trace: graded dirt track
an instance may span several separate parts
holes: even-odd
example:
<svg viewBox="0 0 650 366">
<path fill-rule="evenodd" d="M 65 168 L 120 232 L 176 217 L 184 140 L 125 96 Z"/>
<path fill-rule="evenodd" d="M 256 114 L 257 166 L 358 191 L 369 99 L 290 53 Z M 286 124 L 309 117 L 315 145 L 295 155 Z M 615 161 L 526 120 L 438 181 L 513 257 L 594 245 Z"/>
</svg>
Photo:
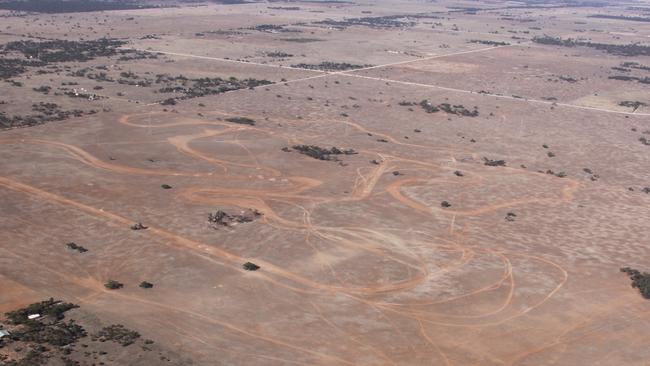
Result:
<svg viewBox="0 0 650 366">
<path fill-rule="evenodd" d="M 131 48 L 164 50 L 171 58 L 139 66 L 174 68 L 174 60 L 209 62 L 192 72 L 208 70 L 218 76 L 224 66 L 244 76 L 249 69 L 277 83 L 192 99 L 168 107 L 148 102 L 161 96 L 142 89 L 140 102 L 108 99 L 109 108 L 99 114 L 0 132 L 0 312 L 52 296 L 78 304 L 86 311 L 106 321 L 123 323 L 199 365 L 647 365 L 650 358 L 650 303 L 632 289 L 619 267 L 650 268 L 647 219 L 650 214 L 650 195 L 641 190 L 649 184 L 650 150 L 637 139 L 650 127 L 646 109 L 600 108 L 575 102 L 576 97 L 600 92 L 609 75 L 604 71 L 588 83 L 579 83 L 558 103 L 540 99 L 558 85 L 539 79 L 533 85 L 517 84 L 516 92 L 531 91 L 522 97 L 507 95 L 508 83 L 489 81 L 511 71 L 520 80 L 536 70 L 518 69 L 527 57 L 552 70 L 565 70 L 553 47 L 522 45 L 487 47 L 466 41 L 479 35 L 501 39 L 484 24 L 498 24 L 495 12 L 453 15 L 454 29 L 434 29 L 448 45 L 425 52 L 431 25 L 419 24 L 417 29 L 387 30 L 312 28 L 325 45 L 320 54 L 366 65 L 365 55 L 377 65 L 346 72 L 317 72 L 280 67 L 280 61 L 237 61 L 249 48 L 288 37 L 253 33 L 252 43 L 227 49 L 233 39 L 191 37 L 211 24 L 201 12 L 218 11 L 221 22 L 254 25 L 275 19 L 264 12 L 258 22 L 246 15 L 267 5 L 251 4 L 238 6 L 152 10 L 141 13 L 153 19 L 197 19 L 196 26 L 160 40 L 136 39 Z M 217 228 L 208 223 L 208 214 L 220 209 L 233 214 L 249 209 L 260 211 L 260 219 Z M 357 154 L 336 156 L 341 160 L 320 160 L 298 153 L 294 144 L 354 149 Z M 477 117 L 425 112 L 418 103 L 422 100 L 478 108 Z M 335 45 L 347 36 L 359 41 L 374 31 L 388 34 L 348 55 Z M 562 19 L 555 32 L 567 34 L 578 15 L 550 9 L 536 25 Z M 407 47 L 395 40 L 410 37 L 421 42 L 396 56 L 385 49 Z M 107 290 L 104 285 L 110 278 L 126 284 L 121 290 Z M 71 240 L 89 249 L 83 254 L 65 249 Z M 493 84 L 493 93 L 479 93 L 474 82 Z M 301 9 L 300 17 L 322 19 L 327 15 Z M 234 116 L 255 120 L 254 126 L 227 121 Z M 192 56 L 186 52 L 197 44 L 211 45 Z M 487 159 L 505 159 L 505 166 L 487 166 Z M 391 14 L 392 8 L 382 4 L 367 8 Z M 261 268 L 247 272 L 241 266 L 250 260 Z M 492 61 L 478 66 L 470 59 L 478 55 Z M 575 54 L 598 59 L 591 51 L 571 50 Z M 344 11 L 332 5 L 325 14 L 335 16 Z M 620 60 L 610 55 L 603 65 L 618 65 Z M 145 280 L 155 284 L 151 290 L 137 288 Z M 307 53 L 301 61 L 323 61 Z M 147 230 L 129 229 L 140 221 Z M 300 5 L 321 11 L 321 5 Z"/>
</svg>

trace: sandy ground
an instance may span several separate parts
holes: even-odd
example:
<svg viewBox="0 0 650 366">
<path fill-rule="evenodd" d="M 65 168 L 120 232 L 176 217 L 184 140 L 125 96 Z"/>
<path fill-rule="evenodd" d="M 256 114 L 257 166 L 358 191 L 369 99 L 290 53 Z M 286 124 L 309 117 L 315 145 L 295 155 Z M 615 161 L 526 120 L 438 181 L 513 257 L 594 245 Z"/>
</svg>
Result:
<svg viewBox="0 0 650 366">
<path fill-rule="evenodd" d="M 215 75 L 252 75 L 283 83 L 183 101 L 171 108 L 149 103 L 161 98 L 144 90 L 131 91 L 132 100 L 105 99 L 109 112 L 0 133 L 0 310 L 5 311 L 51 296 L 75 303 L 99 318 L 120 322 L 201 365 L 646 365 L 650 356 L 650 307 L 618 269 L 627 266 L 649 271 L 648 223 L 650 195 L 640 191 L 650 184 L 648 147 L 637 141 L 650 126 L 649 110 L 619 107 L 620 89 L 649 103 L 647 86 L 608 80 L 609 68 L 629 59 L 575 48 L 564 63 L 564 49 L 535 45 L 487 46 L 466 41 L 498 27 L 503 14 L 453 15 L 460 31 L 446 30 L 439 42 L 406 46 L 404 40 L 426 42 L 428 25 L 393 31 L 352 28 L 341 31 L 315 30 L 320 45 L 309 44 L 299 62 L 340 61 L 387 66 L 341 74 L 287 69 L 226 61 L 254 54 L 267 35 L 254 33 L 239 40 L 208 40 L 191 34 L 211 28 L 225 29 L 272 22 L 282 24 L 348 16 L 371 8 L 375 15 L 392 14 L 388 5 L 338 7 L 308 4 L 298 13 L 268 9 L 264 4 L 101 13 L 98 17 L 125 18 L 134 13 L 139 27 L 118 28 L 122 37 L 164 32 L 159 23 L 179 19 L 192 25 L 160 40 L 134 40 L 133 47 L 207 57 L 168 55 L 159 60 L 123 65 L 124 70 Z M 609 24 L 585 16 L 595 9 L 537 11 L 537 24 L 558 36 L 572 30 L 575 18 L 614 31 L 629 28 L 629 22 Z M 234 214 L 251 207 L 264 215 L 257 221 L 215 229 L 208 224 L 207 215 L 219 209 Z M 283 148 L 303 144 L 354 149 L 358 154 L 341 156 L 339 161 L 320 161 Z M 398 104 L 424 100 L 478 108 L 479 117 L 462 117 Z M 546 80 L 554 74 L 588 78 L 573 84 Z M 350 49 L 365 38 L 371 43 L 353 53 L 336 46 L 348 38 Z M 110 278 L 125 283 L 124 289 L 111 291 L 102 286 Z M 254 127 L 226 121 L 232 116 L 255 119 Z M 506 167 L 486 167 L 482 158 L 506 160 Z M 90 250 L 82 254 L 65 249 L 70 240 Z M 257 272 L 245 271 L 241 265 L 249 260 L 261 266 Z M 145 279 L 156 285 L 146 292 L 136 285 Z M 18 101 L 21 93 L 7 87 L 8 99 Z M 134 232 L 129 226 L 140 221 L 149 229 Z M 647 25 L 638 25 L 634 35 L 650 31 Z M 75 15 L 80 23 L 92 21 L 87 15 Z M 34 25 L 34 32 L 55 31 Z M 557 104 L 540 98 L 558 96 Z M 545 171 L 567 173 L 563 179 Z M 648 57 L 633 60 L 650 65 Z M 255 8 L 260 15 L 244 15 Z"/>
</svg>

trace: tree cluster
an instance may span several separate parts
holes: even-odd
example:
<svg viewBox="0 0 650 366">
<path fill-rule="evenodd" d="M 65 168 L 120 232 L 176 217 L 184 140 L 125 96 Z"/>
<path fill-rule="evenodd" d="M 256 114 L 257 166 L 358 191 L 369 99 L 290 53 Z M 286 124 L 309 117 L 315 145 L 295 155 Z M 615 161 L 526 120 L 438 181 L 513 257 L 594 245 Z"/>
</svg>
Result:
<svg viewBox="0 0 650 366">
<path fill-rule="evenodd" d="M 290 33 L 294 33 L 301 32 L 300 30 L 294 29 L 290 29 L 286 28 L 286 25 L 264 24 L 260 24 L 262 25 L 257 25 L 246 29 L 254 30 L 262 32 L 277 33 L 281 33 L 279 32 L 285 33 L 289 32 Z"/>
<path fill-rule="evenodd" d="M 418 105 L 427 113 L 435 113 L 441 111 L 450 114 L 459 115 L 457 116 L 475 117 L 479 115 L 478 110 L 476 106 L 471 110 L 462 105 L 454 105 L 447 103 L 441 103 L 436 105 L 428 100 L 423 100 L 419 103 L 403 101 L 398 104 L 401 106 L 411 106 Z"/>
<path fill-rule="evenodd" d="M 17 115 L 10 117 L 0 111 L 0 129 L 32 126 L 41 124 L 52 121 L 59 121 L 74 117 L 79 117 L 85 114 L 93 114 L 97 112 L 93 110 L 86 112 L 79 110 L 61 110 L 57 104 L 51 103 L 40 102 L 37 104 L 33 104 L 31 109 L 39 114 L 24 115 L 24 116 Z"/>
<path fill-rule="evenodd" d="M 130 330 L 123 325 L 119 324 L 115 324 L 103 328 L 99 331 L 91 336 L 91 340 L 96 340 L 100 342 L 112 341 L 120 344 L 125 347 L 135 342 L 141 336 L 137 331 Z"/>
<path fill-rule="evenodd" d="M 533 41 L 540 44 L 553 45 L 567 47 L 574 47 L 579 46 L 592 48 L 621 56 L 650 56 L 650 46 L 648 46 L 636 43 L 626 44 L 613 44 L 595 43 L 587 41 L 582 41 L 569 38 L 570 39 L 563 39 L 559 37 L 541 36 L 543 37 L 534 37 Z"/>
<path fill-rule="evenodd" d="M 261 267 L 251 262 L 245 262 L 242 267 L 246 270 L 249 271 L 255 271 L 259 269 Z"/>
<path fill-rule="evenodd" d="M 621 106 L 633 108 L 633 111 L 636 111 L 639 107 L 644 106 L 644 107 L 648 105 L 648 104 L 643 102 L 637 101 L 622 101 L 617 104 L 620 106 Z"/>
<path fill-rule="evenodd" d="M 94 40 L 79 41 L 63 40 L 54 40 L 40 41 L 24 40 L 9 42 L 3 46 L 3 51 L 16 52 L 29 59 L 36 59 L 46 63 L 65 62 L 83 62 L 92 60 L 98 57 L 106 57 L 118 54 L 118 48 L 125 44 L 125 41 L 105 38 Z"/>
<path fill-rule="evenodd" d="M 88 251 L 87 249 L 73 242 L 70 242 L 65 245 L 69 248 L 69 249 L 77 251 L 80 253 L 84 253 Z"/>
<path fill-rule="evenodd" d="M 112 290 L 114 290 L 123 288 L 124 285 L 118 281 L 112 280 L 109 279 L 104 285 L 107 289 Z"/>
<path fill-rule="evenodd" d="M 643 297 L 650 300 L 650 273 L 644 272 L 643 273 L 637 270 L 627 267 L 619 269 L 623 272 L 627 274 L 632 281 L 631 287 L 638 289 Z"/>
<path fill-rule="evenodd" d="M 29 322 L 28 316 L 32 314 L 38 314 L 49 317 L 56 320 L 60 320 L 64 318 L 64 313 L 71 309 L 79 307 L 77 305 L 70 303 L 66 303 L 61 301 L 57 301 L 52 298 L 36 303 L 31 304 L 24 308 L 5 313 L 6 317 L 10 323 L 15 325 L 22 324 Z"/>
<path fill-rule="evenodd" d="M 354 64 L 325 61 L 318 64 L 313 64 L 301 63 L 292 65 L 292 67 L 305 69 L 327 71 L 341 71 L 357 69 L 373 66 L 368 64 L 364 65 Z"/>
<path fill-rule="evenodd" d="M 187 99 L 222 93 L 234 90 L 249 88 L 254 88 L 258 86 L 272 84 L 272 82 L 267 80 L 262 80 L 250 78 L 244 79 L 238 79 L 232 76 L 228 79 L 216 78 L 209 78 L 189 79 L 181 75 L 174 77 L 167 75 L 161 74 L 156 76 L 155 84 L 164 84 L 165 86 L 159 89 L 159 93 L 170 93 L 181 94 L 175 99 Z"/>
<path fill-rule="evenodd" d="M 489 159 L 486 157 L 483 158 L 484 162 L 484 165 L 489 166 L 506 166 L 506 161 L 504 160 L 495 160 Z"/>
<path fill-rule="evenodd" d="M 596 14 L 594 15 L 590 15 L 587 17 L 591 18 L 612 19 L 629 21 L 644 22 L 650 22 L 650 17 L 629 16 L 617 15 L 600 14 Z"/>
<path fill-rule="evenodd" d="M 415 15 L 411 16 L 401 15 L 388 15 L 390 16 L 368 17 L 349 18 L 342 20 L 336 20 L 328 19 L 314 22 L 313 24 L 324 25 L 335 28 L 342 29 L 353 26 L 367 27 L 372 28 L 403 28 L 415 26 L 418 23 L 408 20 L 409 17 L 415 17 Z"/>
<path fill-rule="evenodd" d="M 248 209 L 238 214 L 229 214 L 221 210 L 217 210 L 216 212 L 208 214 L 208 221 L 211 225 L 215 226 L 224 226 L 228 227 L 238 223 L 246 223 L 251 222 L 258 218 L 262 216 L 262 213 L 255 209 Z"/>
<path fill-rule="evenodd" d="M 612 76 L 609 76 L 608 79 L 626 81 L 635 81 L 642 84 L 650 84 L 650 77 L 640 77 L 624 75 L 616 75 Z"/>
<path fill-rule="evenodd" d="M 352 149 L 340 149 L 336 147 L 329 148 L 324 148 L 314 145 L 295 145 L 291 148 L 301 154 L 306 155 L 315 159 L 322 160 L 332 160 L 337 161 L 336 155 L 353 155 L 358 153 Z M 291 151 L 287 149 L 286 151 Z"/>
<path fill-rule="evenodd" d="M 474 39 L 469 41 L 471 43 L 475 43 L 487 45 L 498 46 L 503 46 L 510 45 L 510 43 L 501 41 L 483 40 L 478 40 Z"/>
</svg>

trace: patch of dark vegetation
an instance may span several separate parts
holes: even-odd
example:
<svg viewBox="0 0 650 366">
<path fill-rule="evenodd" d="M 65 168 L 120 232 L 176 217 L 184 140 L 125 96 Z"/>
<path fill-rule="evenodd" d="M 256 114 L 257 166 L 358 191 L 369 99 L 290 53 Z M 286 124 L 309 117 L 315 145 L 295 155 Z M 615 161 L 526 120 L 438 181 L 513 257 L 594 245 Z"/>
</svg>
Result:
<svg viewBox="0 0 650 366">
<path fill-rule="evenodd" d="M 39 314 L 42 316 L 48 317 L 54 320 L 62 320 L 64 317 L 64 313 L 79 306 L 74 304 L 57 301 L 52 298 L 36 303 L 31 304 L 24 308 L 5 313 L 7 320 L 12 324 L 16 325 L 25 324 L 31 322 L 29 316 L 33 314 Z"/>
<path fill-rule="evenodd" d="M 635 62 L 627 61 L 629 62 L 624 62 L 619 65 L 623 68 L 625 68 L 636 69 L 646 71 L 650 71 L 650 66 L 648 66 Z"/>
<path fill-rule="evenodd" d="M 231 118 L 226 118 L 225 120 L 232 123 L 248 125 L 253 126 L 255 125 L 256 121 L 252 119 L 245 117 L 229 117 Z"/>
<path fill-rule="evenodd" d="M 291 29 L 287 28 L 286 29 L 287 25 L 264 24 L 263 24 L 259 25 L 258 25 L 248 28 L 244 28 L 248 30 L 253 30 L 262 32 L 275 33 L 299 33 L 302 31 L 295 29 Z"/>
<path fill-rule="evenodd" d="M 611 67 L 611 69 L 616 71 L 623 72 L 629 72 L 632 70 L 628 69 L 622 67 L 614 66 L 616 67 Z"/>
<path fill-rule="evenodd" d="M 125 41 L 105 38 L 94 40 L 81 41 L 59 40 L 50 40 L 37 42 L 30 40 L 25 40 L 10 42 L 4 45 L 2 50 L 6 52 L 14 52 L 22 54 L 25 58 L 39 60 L 46 63 L 65 62 L 84 62 L 92 60 L 98 57 L 104 57 L 113 56 L 121 52 L 118 48 L 125 44 Z"/>
<path fill-rule="evenodd" d="M 161 188 L 166 190 L 174 188 L 171 185 L 167 184 L 163 184 L 162 183 Z"/>
<path fill-rule="evenodd" d="M 314 145 L 295 145 L 291 147 L 301 154 L 306 155 L 315 159 L 329 161 L 338 161 L 337 155 L 353 155 L 358 153 L 355 150 L 351 149 L 340 149 L 336 147 L 329 148 L 324 148 Z"/>
<path fill-rule="evenodd" d="M 42 124 L 48 122 L 65 120 L 72 117 L 79 117 L 85 114 L 93 114 L 97 112 L 93 110 L 86 112 L 79 110 L 74 110 L 64 111 L 56 103 L 48 103 L 40 102 L 37 104 L 33 104 L 31 109 L 39 114 L 35 114 L 20 116 L 14 116 L 10 117 L 0 111 L 0 129 L 4 129 L 33 126 Z"/>
<path fill-rule="evenodd" d="M 441 207 L 446 208 L 448 208 L 452 206 L 448 201 L 442 201 L 441 203 Z"/>
<path fill-rule="evenodd" d="M 168 362 L 172 360 L 158 352 L 147 357 L 145 353 L 136 354 L 141 351 L 153 351 L 153 340 L 141 339 L 139 334 L 120 325 L 113 325 L 103 328 L 96 322 L 85 323 L 86 316 L 79 317 L 79 314 L 71 314 L 73 319 L 67 319 L 68 311 L 79 306 L 51 299 L 32 304 L 20 309 L 5 313 L 5 318 L 0 328 L 6 332 L 0 340 L 0 365 L 5 366 L 72 366 L 113 364 L 114 357 L 108 353 L 116 346 L 101 345 L 101 342 L 111 341 L 126 346 L 138 342 L 143 347 L 130 347 L 128 351 L 132 360 L 138 360 L 137 364 L 148 365 L 162 364 L 158 360 Z M 193 364 L 190 359 L 185 362 L 173 364 Z M 95 329 L 99 330 L 93 335 Z"/>
<path fill-rule="evenodd" d="M 176 105 L 177 103 L 177 101 L 173 98 L 168 98 L 166 99 L 161 101 L 160 104 L 164 106 L 172 105 Z"/>
<path fill-rule="evenodd" d="M 505 46 L 510 45 L 510 43 L 501 41 L 483 40 L 472 40 L 468 41 L 471 43 L 475 43 L 487 45 L 498 46 Z"/>
<path fill-rule="evenodd" d="M 66 244 L 66 245 L 69 249 L 77 251 L 80 253 L 84 253 L 88 251 L 87 249 L 82 246 L 78 245 L 77 244 L 73 242 L 70 242 Z"/>
<path fill-rule="evenodd" d="M 489 159 L 486 157 L 483 158 L 484 162 L 484 165 L 489 166 L 506 166 L 506 161 L 504 160 L 495 160 Z"/>
<path fill-rule="evenodd" d="M 620 106 L 633 108 L 633 112 L 637 110 L 638 108 L 644 106 L 642 107 L 648 106 L 648 104 L 643 102 L 637 101 L 622 101 L 617 104 Z"/>
<path fill-rule="evenodd" d="M 275 51 L 271 52 L 267 52 L 266 51 L 265 56 L 273 58 L 286 58 L 295 57 L 293 56 L 295 55 L 280 51 Z"/>
<path fill-rule="evenodd" d="M 422 15 L 415 14 L 413 15 L 394 15 L 374 17 L 368 17 L 350 18 L 342 20 L 336 20 L 328 19 L 321 21 L 317 21 L 312 24 L 323 25 L 340 29 L 354 26 L 374 28 L 403 28 L 415 26 L 417 23 L 410 18 L 416 18 L 424 16 Z"/>
<path fill-rule="evenodd" d="M 477 107 L 472 110 L 468 109 L 462 105 L 452 105 L 448 103 L 443 103 L 435 105 L 428 100 L 423 100 L 419 103 L 411 102 L 400 102 L 399 105 L 404 106 L 409 106 L 418 105 L 427 113 L 435 113 L 441 111 L 450 114 L 459 115 L 457 116 L 475 117 L 479 115 Z"/>
<path fill-rule="evenodd" d="M 124 325 L 119 324 L 115 324 L 102 328 L 98 333 L 91 335 L 92 339 L 97 341 L 102 342 L 110 341 L 115 342 L 125 347 L 130 345 L 134 343 L 140 336 L 138 332 L 131 330 L 127 329 Z"/>
<path fill-rule="evenodd" d="M 270 6 L 266 8 L 268 9 L 275 10 L 281 10 L 296 11 L 302 9 L 299 7 L 292 7 L 274 6 Z"/>
<path fill-rule="evenodd" d="M 516 216 L 517 216 L 516 214 L 512 212 L 508 212 L 506 215 L 505 220 L 511 222 L 515 221 Z"/>
<path fill-rule="evenodd" d="M 149 227 L 144 226 L 142 223 L 138 222 L 129 227 L 131 228 L 129 229 L 136 231 L 140 230 L 144 230 L 148 228 Z"/>
<path fill-rule="evenodd" d="M 242 265 L 242 266 L 245 270 L 250 271 L 255 271 L 259 269 L 261 267 L 251 262 L 247 262 Z"/>
<path fill-rule="evenodd" d="M 209 78 L 189 79 L 181 75 L 175 77 L 163 74 L 156 75 L 155 83 L 166 85 L 158 91 L 161 93 L 170 93 L 181 94 L 174 99 L 188 99 L 210 95 L 218 94 L 230 91 L 248 88 L 251 89 L 263 85 L 273 84 L 271 81 L 248 78 L 249 79 L 239 79 L 232 77 L 228 79 L 216 78 Z"/>
<path fill-rule="evenodd" d="M 550 169 L 548 169 L 545 173 L 548 174 L 549 175 L 553 175 L 557 177 L 562 178 L 566 177 L 568 175 L 563 171 L 557 172 L 557 173 Z M 544 173 L 542 170 L 540 173 Z"/>
<path fill-rule="evenodd" d="M 140 288 L 148 289 L 153 288 L 154 285 L 151 283 L 146 281 L 142 281 L 139 285 Z"/>
<path fill-rule="evenodd" d="M 48 347 L 38 345 L 31 348 L 22 359 L 18 360 L 10 360 L 2 364 L 4 366 L 38 366 L 43 365 L 47 362 L 49 357 L 47 356 Z"/>
<path fill-rule="evenodd" d="M 23 324 L 23 326 L 16 330 L 11 335 L 13 340 L 24 342 L 31 342 L 39 344 L 46 344 L 57 347 L 67 346 L 75 342 L 86 335 L 85 329 L 71 320 L 66 322 L 58 320 L 49 323 L 38 321 L 30 321 Z"/>
<path fill-rule="evenodd" d="M 591 181 L 597 181 L 600 177 L 599 175 L 594 173 L 591 169 L 587 168 L 583 168 L 583 172 L 591 176 L 589 177 Z"/>
<path fill-rule="evenodd" d="M 579 81 L 578 80 L 572 77 L 567 76 L 563 76 L 561 75 L 557 77 L 559 78 L 557 79 L 571 83 L 575 83 Z"/>
<path fill-rule="evenodd" d="M 628 267 L 620 268 L 621 272 L 622 272 L 627 274 L 632 281 L 631 287 L 638 289 L 643 297 L 646 299 L 650 299 L 650 274 L 646 272 L 641 272 L 637 270 Z"/>
<path fill-rule="evenodd" d="M 596 14 L 594 15 L 590 15 L 587 17 L 592 18 L 608 19 L 623 20 L 627 21 L 646 22 L 650 22 L 650 17 L 628 16 L 618 15 Z"/>
<path fill-rule="evenodd" d="M 217 29 L 219 30 L 207 31 L 201 33 L 214 35 L 229 36 L 239 36 L 247 34 L 247 33 L 239 31 L 233 30 L 229 30 Z"/>
<path fill-rule="evenodd" d="M 147 59 L 157 59 L 159 54 L 149 52 L 130 49 L 121 49 L 117 52 L 121 55 L 118 59 L 120 61 L 129 61 Z"/>
<path fill-rule="evenodd" d="M 324 41 L 323 39 L 315 38 L 282 38 L 281 41 L 297 43 L 308 43 Z"/>
<path fill-rule="evenodd" d="M 27 71 L 27 67 L 35 67 L 44 66 L 44 63 L 40 62 L 36 60 L 25 60 L 14 58 L 0 58 L 0 79 L 3 80 L 9 79 L 18 76 Z"/>
<path fill-rule="evenodd" d="M 14 77 L 26 72 L 31 68 L 39 68 L 36 74 L 51 73 L 43 67 L 52 67 L 47 64 L 61 62 L 84 62 L 92 60 L 98 57 L 108 57 L 121 54 L 120 60 L 130 60 L 146 58 L 157 58 L 156 54 L 141 51 L 120 49 L 119 47 L 127 42 L 119 40 L 104 38 L 101 39 L 81 41 L 57 40 L 31 41 L 33 40 L 10 42 L 0 47 L 0 79 L 6 79 Z"/>
<path fill-rule="evenodd" d="M 242 223 L 247 223 L 252 222 L 262 216 L 262 213 L 255 209 L 248 209 L 238 214 L 229 214 L 224 211 L 219 210 L 214 213 L 210 213 L 208 216 L 208 221 L 212 227 L 216 228 L 220 226 L 223 226 L 227 227 Z"/>
<path fill-rule="evenodd" d="M 112 290 L 121 289 L 123 286 L 123 284 L 117 281 L 109 279 L 105 284 L 104 283 L 105 288 Z"/>
<path fill-rule="evenodd" d="M 609 76 L 608 79 L 626 81 L 635 81 L 642 84 L 650 84 L 650 77 L 639 77 L 623 75 L 617 75 L 613 76 Z"/>
<path fill-rule="evenodd" d="M 595 43 L 587 41 L 582 41 L 569 38 L 570 39 L 563 39 L 559 37 L 541 36 L 543 37 L 534 37 L 533 41 L 541 44 L 568 47 L 587 47 L 592 48 L 616 55 L 623 56 L 650 56 L 650 46 L 635 43 L 629 44 L 613 44 Z"/>
<path fill-rule="evenodd" d="M 6 1 L 0 2 L 0 9 L 19 11 L 45 13 L 62 13 L 85 12 L 120 10 L 128 10 L 152 8 L 159 7 L 154 5 L 144 4 L 128 1 L 108 1 L 86 0 L 20 0 L 18 1 Z"/>
<path fill-rule="evenodd" d="M 364 68 L 373 66 L 368 64 L 364 65 L 353 64 L 347 63 L 341 63 L 335 62 L 325 61 L 318 64 L 309 64 L 303 63 L 292 65 L 291 66 L 295 68 L 300 68 L 305 69 L 327 71 L 342 71 L 358 69 Z"/>
<path fill-rule="evenodd" d="M 38 92 L 44 94 L 49 94 L 50 90 L 51 92 L 51 87 L 49 86 L 44 86 L 46 85 L 35 88 L 31 88 L 36 92 Z"/>
<path fill-rule="evenodd" d="M 65 91 L 63 94 L 69 97 L 73 98 L 77 98 L 84 99 L 92 101 L 93 100 L 102 99 L 104 98 L 96 94 L 88 92 L 84 88 L 78 89 L 74 89 Z"/>
<path fill-rule="evenodd" d="M 645 137 L 640 137 L 639 140 L 643 145 L 650 146 L 650 140 Z"/>
</svg>

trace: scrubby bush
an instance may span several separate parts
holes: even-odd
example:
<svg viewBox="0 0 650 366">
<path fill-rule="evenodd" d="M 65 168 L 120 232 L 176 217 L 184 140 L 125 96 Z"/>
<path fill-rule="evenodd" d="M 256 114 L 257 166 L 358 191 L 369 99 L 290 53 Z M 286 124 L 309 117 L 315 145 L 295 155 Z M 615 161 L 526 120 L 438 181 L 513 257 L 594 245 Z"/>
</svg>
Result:
<svg viewBox="0 0 650 366">
<path fill-rule="evenodd" d="M 104 285 L 106 288 L 111 290 L 120 289 L 123 287 L 123 284 L 117 281 L 113 280 L 108 280 Z"/>
<path fill-rule="evenodd" d="M 139 285 L 140 288 L 148 289 L 153 287 L 154 285 L 151 283 L 146 281 L 142 281 Z"/>
<path fill-rule="evenodd" d="M 92 336 L 93 340 L 97 340 L 101 342 L 112 341 L 120 344 L 125 347 L 135 342 L 141 336 L 138 332 L 127 329 L 124 325 L 119 324 L 115 324 L 103 328 L 98 332 Z"/>
<path fill-rule="evenodd" d="M 257 265 L 251 262 L 247 262 L 243 264 L 243 268 L 248 271 L 255 271 L 259 269 L 260 267 Z"/>
<path fill-rule="evenodd" d="M 229 117 L 231 118 L 226 118 L 226 121 L 239 124 L 243 124 L 253 126 L 256 124 L 255 120 L 245 117 Z"/>
<path fill-rule="evenodd" d="M 300 153 L 311 157 L 315 159 L 322 160 L 337 160 L 336 155 L 351 155 L 358 153 L 352 149 L 340 149 L 336 147 L 329 148 L 324 148 L 314 145 L 294 145 L 292 148 Z"/>
</svg>

